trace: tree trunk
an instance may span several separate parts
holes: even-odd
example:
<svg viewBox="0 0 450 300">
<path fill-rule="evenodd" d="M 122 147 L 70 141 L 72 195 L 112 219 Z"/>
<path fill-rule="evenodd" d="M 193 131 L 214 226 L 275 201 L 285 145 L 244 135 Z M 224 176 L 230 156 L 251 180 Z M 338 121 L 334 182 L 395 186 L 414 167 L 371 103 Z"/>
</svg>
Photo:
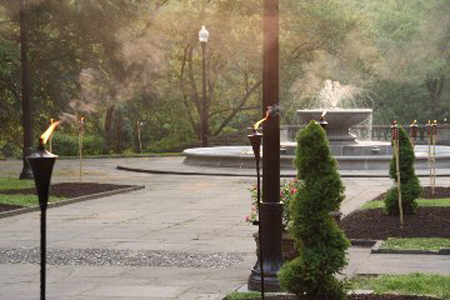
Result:
<svg viewBox="0 0 450 300">
<path fill-rule="evenodd" d="M 28 63 L 27 19 L 26 0 L 20 0 L 20 34 L 21 56 L 22 78 L 22 106 L 23 146 L 23 168 L 19 178 L 22 179 L 32 179 L 33 175 L 31 170 L 26 161 L 25 157 L 31 154 L 31 146 L 32 132 L 30 100 L 31 96 L 30 87 Z"/>
</svg>

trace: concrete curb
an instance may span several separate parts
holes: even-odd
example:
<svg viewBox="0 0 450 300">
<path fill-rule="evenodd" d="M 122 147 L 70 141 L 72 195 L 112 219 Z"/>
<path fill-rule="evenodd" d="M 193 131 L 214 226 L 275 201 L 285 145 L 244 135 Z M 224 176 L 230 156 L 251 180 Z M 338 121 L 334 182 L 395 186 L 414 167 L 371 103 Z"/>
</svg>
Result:
<svg viewBox="0 0 450 300">
<path fill-rule="evenodd" d="M 133 186 L 131 187 L 123 188 L 115 190 L 104 192 L 88 195 L 72 198 L 62 200 L 55 203 L 49 203 L 47 208 L 52 208 L 66 205 L 95 199 L 133 191 L 140 190 L 145 188 L 145 186 Z M 0 219 L 27 213 L 38 211 L 40 210 L 40 206 L 35 206 L 29 207 L 8 211 L 2 212 L 0 214 Z"/>
<path fill-rule="evenodd" d="M 350 239 L 351 245 L 352 246 L 357 247 L 370 248 L 375 246 L 378 241 L 374 240 L 366 239 Z"/>
<path fill-rule="evenodd" d="M 450 255 L 450 249 L 444 248 L 443 248 L 439 250 L 431 250 L 409 249 L 387 249 L 381 248 L 383 244 L 384 240 L 380 240 L 375 243 L 375 244 L 371 249 L 371 254 L 405 254 L 426 255 Z"/>
<path fill-rule="evenodd" d="M 183 171 L 168 171 L 158 170 L 144 169 L 125 167 L 118 165 L 116 168 L 117 170 L 133 172 L 141 173 L 158 174 L 174 175 L 199 176 L 213 176 L 236 177 L 254 177 L 257 175 L 247 174 L 243 174 L 223 172 L 224 173 L 212 172 L 203 172 Z M 285 176 L 280 176 L 283 177 L 287 177 Z M 287 176 L 290 177 L 292 176 Z"/>
<path fill-rule="evenodd" d="M 168 175 L 203 176 L 213 176 L 236 177 L 256 177 L 252 173 L 253 169 L 245 169 L 249 173 L 239 172 L 233 172 L 233 168 L 229 168 L 230 170 L 217 171 L 214 167 L 205 167 L 212 171 L 181 171 L 157 169 L 153 169 L 147 168 L 148 169 L 128 167 L 117 165 L 116 169 L 119 170 L 124 171 L 141 173 L 158 174 Z M 371 173 L 359 173 L 353 174 L 349 171 L 345 171 L 340 172 L 340 178 L 387 178 L 389 177 L 388 173 L 384 174 Z M 294 178 L 297 176 L 295 170 L 281 170 L 280 174 L 280 178 Z M 436 174 L 436 177 L 450 177 L 450 173 L 446 173 L 444 174 Z M 428 174 L 417 174 L 418 177 L 428 177 Z M 244 170 L 243 168 L 238 170 Z"/>
</svg>

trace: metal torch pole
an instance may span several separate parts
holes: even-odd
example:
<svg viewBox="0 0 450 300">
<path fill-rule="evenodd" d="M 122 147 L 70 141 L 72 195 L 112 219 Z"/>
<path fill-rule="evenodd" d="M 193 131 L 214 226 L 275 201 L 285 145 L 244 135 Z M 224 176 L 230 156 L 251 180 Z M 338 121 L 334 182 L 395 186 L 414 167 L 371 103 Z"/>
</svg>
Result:
<svg viewBox="0 0 450 300">
<path fill-rule="evenodd" d="M 40 245 L 41 259 L 40 268 L 40 298 L 41 300 L 45 300 L 46 294 L 46 213 L 47 209 L 46 205 L 42 205 L 41 206 L 40 229 L 41 236 Z M 45 203 L 46 204 L 47 200 Z"/>
<path fill-rule="evenodd" d="M 265 299 L 264 282 L 263 258 L 263 246 L 262 239 L 263 235 L 261 223 L 261 198 L 260 177 L 260 157 L 255 157 L 256 164 L 257 184 L 257 197 L 258 213 L 258 217 L 259 223 L 258 221 L 259 243 L 259 262 L 260 266 L 261 284 L 261 299 L 263 300 Z"/>
</svg>

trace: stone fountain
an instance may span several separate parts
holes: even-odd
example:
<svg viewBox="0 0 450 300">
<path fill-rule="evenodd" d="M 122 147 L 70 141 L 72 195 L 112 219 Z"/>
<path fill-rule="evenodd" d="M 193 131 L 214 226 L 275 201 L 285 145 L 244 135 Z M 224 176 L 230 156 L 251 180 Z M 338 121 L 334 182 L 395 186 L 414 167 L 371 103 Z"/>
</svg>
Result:
<svg viewBox="0 0 450 300">
<path fill-rule="evenodd" d="M 339 164 L 339 170 L 389 170 L 389 165 L 392 158 L 392 148 L 389 142 L 385 142 L 366 140 L 360 140 L 350 132 L 350 128 L 367 120 L 371 120 L 372 114 L 372 109 L 341 108 L 340 105 L 356 107 L 355 99 L 361 91 L 351 86 L 341 85 L 337 81 L 326 80 L 317 96 L 319 109 L 306 109 L 297 111 L 300 126 L 282 126 L 280 147 L 281 151 L 280 164 L 282 169 L 294 169 L 293 162 L 296 146 L 294 139 L 295 134 L 289 133 L 293 128 L 297 130 L 312 120 L 319 120 L 322 113 L 326 111 L 325 119 L 328 123 L 326 128 L 331 150 Z M 254 168 L 254 160 L 250 146 L 222 146 L 220 147 L 210 147 L 186 149 L 183 153 L 185 157 L 184 164 L 217 167 Z M 437 167 L 450 168 L 450 146 L 439 146 L 436 148 L 437 154 Z M 428 169 L 427 155 L 428 146 L 416 146 L 416 169 Z"/>
</svg>

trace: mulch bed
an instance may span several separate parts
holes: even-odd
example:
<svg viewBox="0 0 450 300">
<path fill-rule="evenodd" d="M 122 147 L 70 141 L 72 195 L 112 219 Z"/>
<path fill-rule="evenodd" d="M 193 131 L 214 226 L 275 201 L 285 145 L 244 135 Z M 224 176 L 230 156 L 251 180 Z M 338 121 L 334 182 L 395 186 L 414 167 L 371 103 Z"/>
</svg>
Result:
<svg viewBox="0 0 450 300">
<path fill-rule="evenodd" d="M 132 186 L 130 185 L 104 184 L 88 182 L 80 182 L 78 183 L 61 183 L 55 184 L 50 186 L 49 192 L 50 196 L 53 196 L 67 198 L 71 198 L 95 194 L 130 187 Z M 28 189 L 6 190 L 0 191 L 0 194 L 13 195 L 36 195 L 36 188 L 29 188 Z M 0 212 L 5 211 L 21 208 L 21 206 L 4 204 L 0 204 Z"/>
<path fill-rule="evenodd" d="M 399 216 L 389 216 L 384 213 L 383 209 L 373 209 L 356 211 L 350 214 L 341 220 L 340 225 L 348 239 L 363 239 L 384 240 L 388 237 L 435 237 L 450 238 L 450 207 L 419 207 L 414 215 L 405 215 L 403 229 L 400 225 Z M 436 187 L 434 197 L 431 193 L 431 187 L 424 187 L 422 197 L 424 199 L 450 198 L 450 187 Z M 384 198 L 385 193 L 383 193 L 372 200 L 380 200 Z"/>
<path fill-rule="evenodd" d="M 450 238 L 450 207 L 419 207 L 414 215 L 405 215 L 403 229 L 400 225 L 399 216 L 390 216 L 386 215 L 383 209 L 373 209 L 356 211 L 343 218 L 340 225 L 341 229 L 345 232 L 346 237 L 352 239 L 363 239 L 384 240 L 388 237 L 435 237 Z"/>
<path fill-rule="evenodd" d="M 354 295 L 350 295 L 346 298 L 349 300 L 436 300 L 437 298 L 422 296 L 418 296 L 396 295 L 382 295 L 366 294 L 362 294 L 358 295 L 352 294 Z M 275 296 L 266 296 L 265 299 L 270 300 L 300 300 L 300 299 L 294 296 L 286 295 L 279 295 Z M 262 298 L 256 298 L 253 300 L 257 300 Z M 328 300 L 326 299 L 318 299 L 321 300 Z"/>
</svg>

